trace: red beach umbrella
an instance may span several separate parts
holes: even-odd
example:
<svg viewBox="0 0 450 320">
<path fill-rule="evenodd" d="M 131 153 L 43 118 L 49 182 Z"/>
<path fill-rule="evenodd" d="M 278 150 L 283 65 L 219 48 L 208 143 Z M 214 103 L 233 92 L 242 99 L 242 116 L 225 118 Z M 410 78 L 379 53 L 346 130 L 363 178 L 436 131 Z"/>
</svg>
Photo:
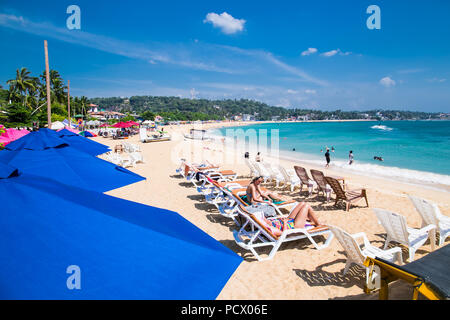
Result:
<svg viewBox="0 0 450 320">
<path fill-rule="evenodd" d="M 130 120 L 130 121 L 127 122 L 127 123 L 132 125 L 133 126 L 139 126 L 140 124 Z"/>
<path fill-rule="evenodd" d="M 134 126 L 128 123 L 120 122 L 113 125 L 114 128 L 128 128 L 132 126 Z"/>
</svg>

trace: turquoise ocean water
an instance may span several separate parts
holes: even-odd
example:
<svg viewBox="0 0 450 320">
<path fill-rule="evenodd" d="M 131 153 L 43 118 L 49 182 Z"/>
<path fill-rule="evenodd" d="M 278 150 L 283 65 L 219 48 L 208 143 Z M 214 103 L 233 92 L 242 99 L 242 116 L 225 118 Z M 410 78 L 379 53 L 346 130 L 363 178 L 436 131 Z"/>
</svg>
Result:
<svg viewBox="0 0 450 320">
<path fill-rule="evenodd" d="M 262 130 L 267 130 L 269 143 L 272 130 L 278 130 L 280 155 L 287 158 L 296 159 L 321 165 L 325 165 L 325 149 L 334 147 L 335 151 L 331 153 L 331 162 L 333 167 L 368 174 L 374 174 L 414 181 L 450 185 L 450 121 L 388 121 L 384 122 L 364 121 L 353 122 L 319 122 L 297 123 L 275 123 L 257 124 L 239 128 L 246 130 L 254 129 L 258 132 Z M 354 151 L 354 162 L 352 166 L 348 166 L 348 155 L 350 150 Z M 383 162 L 373 160 L 374 156 L 379 156 L 383 158 Z M 226 129 L 219 129 L 222 135 L 226 135 Z"/>
</svg>

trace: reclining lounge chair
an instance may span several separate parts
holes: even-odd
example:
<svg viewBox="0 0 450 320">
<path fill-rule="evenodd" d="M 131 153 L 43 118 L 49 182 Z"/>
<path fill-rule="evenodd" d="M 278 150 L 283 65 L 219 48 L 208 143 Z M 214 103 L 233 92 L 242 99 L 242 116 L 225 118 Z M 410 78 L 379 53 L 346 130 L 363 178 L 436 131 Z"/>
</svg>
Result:
<svg viewBox="0 0 450 320">
<path fill-rule="evenodd" d="M 318 191 L 318 193 L 322 192 L 322 193 L 326 198 L 327 203 L 330 199 L 332 190 L 329 184 L 328 184 L 322 171 L 315 170 L 311 169 L 310 171 L 313 178 L 316 183 Z"/>
<path fill-rule="evenodd" d="M 446 216 L 441 213 L 439 208 L 436 204 L 426 200 L 411 196 L 409 196 L 417 211 L 420 215 L 422 219 L 422 227 L 429 225 L 434 225 L 438 228 L 434 232 L 439 231 L 439 246 L 441 246 L 445 243 L 446 238 L 450 236 L 450 217 Z"/>
<path fill-rule="evenodd" d="M 301 182 L 300 187 L 300 193 L 302 192 L 303 186 L 304 185 L 306 185 L 308 188 L 309 195 L 310 197 L 312 193 L 315 186 L 317 186 L 317 183 L 309 177 L 305 168 L 298 166 L 294 166 L 294 169 Z"/>
<path fill-rule="evenodd" d="M 234 230 L 233 233 L 236 243 L 241 247 L 252 252 L 253 255 L 260 261 L 269 260 L 273 258 L 281 245 L 286 242 L 307 239 L 312 243 L 314 247 L 318 250 L 328 247 L 333 238 L 333 235 L 327 227 L 311 227 L 299 229 L 291 229 L 283 231 L 282 236 L 276 236 L 266 227 L 265 223 L 258 219 L 256 214 L 248 212 L 244 206 L 239 206 L 238 211 L 245 222 L 239 230 Z M 257 248 L 271 246 L 272 248 L 267 257 L 262 257 L 256 250 Z M 320 245 L 313 239 L 318 236 L 328 236 L 324 244 Z"/>
<path fill-rule="evenodd" d="M 384 249 L 386 249 L 390 242 L 396 242 L 406 246 L 409 250 L 409 260 L 413 262 L 416 250 L 425 244 L 430 236 L 431 248 L 432 252 L 435 248 L 435 230 L 436 226 L 431 224 L 420 229 L 416 229 L 408 227 L 405 217 L 396 213 L 381 209 L 373 209 L 380 223 L 386 231 L 387 234 Z"/>
<path fill-rule="evenodd" d="M 368 208 L 369 206 L 367 197 L 367 193 L 365 189 L 344 191 L 340 183 L 335 178 L 329 177 L 325 177 L 326 181 L 330 185 L 336 196 L 335 206 L 340 201 L 345 202 L 346 207 L 346 211 L 349 211 L 352 204 L 361 200 L 364 199 Z"/>
</svg>

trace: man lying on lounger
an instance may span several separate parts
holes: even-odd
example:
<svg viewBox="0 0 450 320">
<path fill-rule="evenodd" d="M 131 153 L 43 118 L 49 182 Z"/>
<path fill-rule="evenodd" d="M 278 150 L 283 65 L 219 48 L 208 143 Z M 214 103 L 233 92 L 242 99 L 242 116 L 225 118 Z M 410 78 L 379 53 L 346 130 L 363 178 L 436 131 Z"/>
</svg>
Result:
<svg viewBox="0 0 450 320">
<path fill-rule="evenodd" d="M 260 176 L 253 179 L 247 188 L 246 193 L 246 199 L 248 203 L 252 204 L 268 202 L 277 204 L 278 203 L 286 201 L 274 193 L 269 191 L 265 191 L 261 190 L 260 185 L 264 178 Z"/>
</svg>

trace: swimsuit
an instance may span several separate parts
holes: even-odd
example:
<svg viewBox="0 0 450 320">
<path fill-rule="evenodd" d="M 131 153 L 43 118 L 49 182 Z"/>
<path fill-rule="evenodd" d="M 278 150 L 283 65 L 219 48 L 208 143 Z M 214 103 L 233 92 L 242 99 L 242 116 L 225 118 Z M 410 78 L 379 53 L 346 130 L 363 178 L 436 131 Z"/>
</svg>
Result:
<svg viewBox="0 0 450 320">
<path fill-rule="evenodd" d="M 279 218 L 271 220 L 270 221 L 271 223 L 271 227 L 273 227 L 281 231 L 292 229 L 295 229 L 294 223 L 294 219 L 288 219 L 284 224 L 285 227 L 286 225 L 286 229 L 283 229 L 283 220 Z M 305 223 L 305 228 L 313 226 L 311 224 L 307 223 Z"/>
<path fill-rule="evenodd" d="M 271 223 L 272 227 L 273 227 L 281 231 L 283 231 L 283 220 L 279 218 L 271 220 L 270 219 Z M 288 219 L 284 225 L 288 229 L 295 229 L 294 223 L 294 219 Z"/>
<path fill-rule="evenodd" d="M 240 196 L 241 200 L 243 200 L 246 204 L 251 205 L 251 203 L 250 199 L 251 199 L 248 195 L 247 193 L 246 195 L 244 195 Z"/>
</svg>

